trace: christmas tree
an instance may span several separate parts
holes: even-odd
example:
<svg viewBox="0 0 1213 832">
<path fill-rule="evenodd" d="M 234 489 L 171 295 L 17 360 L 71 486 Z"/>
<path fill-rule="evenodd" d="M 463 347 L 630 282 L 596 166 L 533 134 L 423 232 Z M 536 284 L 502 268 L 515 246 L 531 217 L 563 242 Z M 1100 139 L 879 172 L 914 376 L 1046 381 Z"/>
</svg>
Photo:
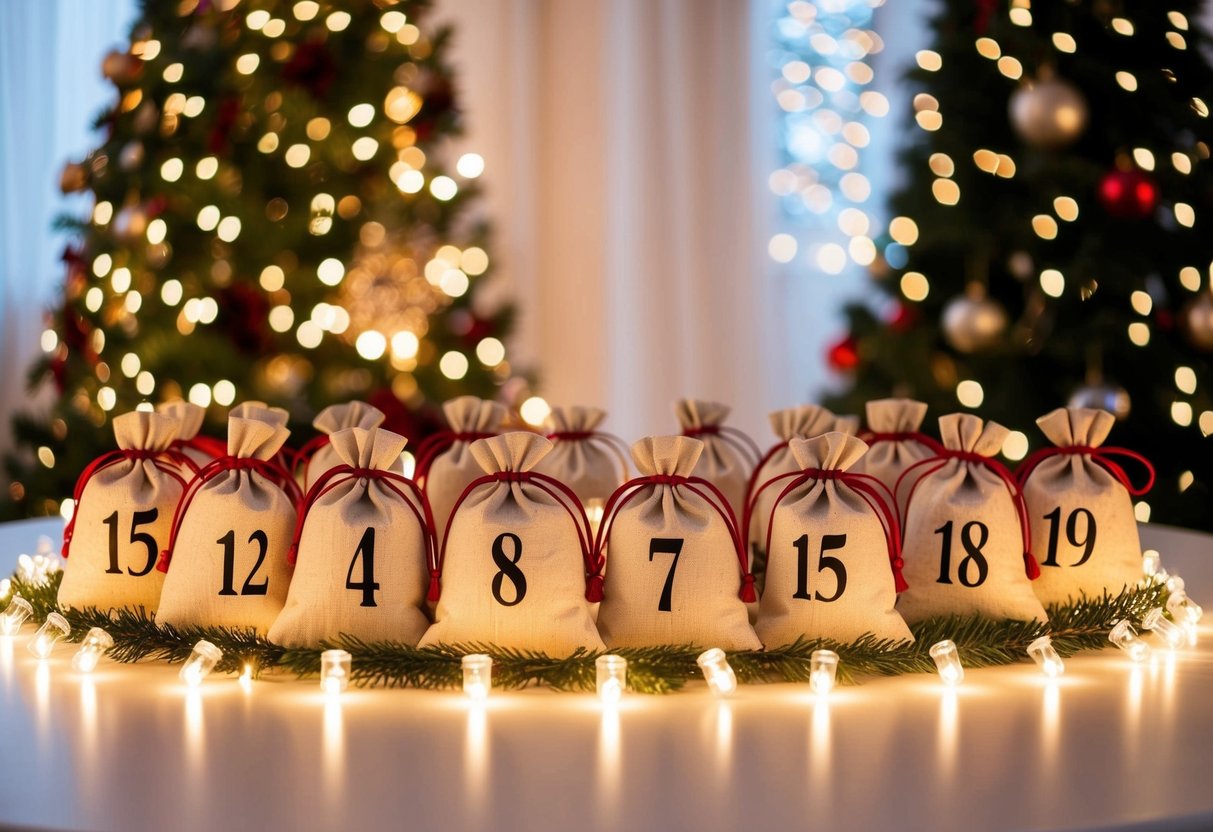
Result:
<svg viewBox="0 0 1213 832">
<path fill-rule="evenodd" d="M 1139 519 L 1213 528 L 1208 506 L 1213 478 L 1213 373 L 1213 306 L 1210 232 L 1213 186 L 1209 109 L 1213 88 L 1208 35 L 1198 26 L 1198 1 L 1080 0 L 1057 2 L 944 0 L 932 20 L 934 44 L 917 54 L 912 113 L 917 135 L 904 154 L 907 182 L 892 198 L 892 219 L 872 276 L 887 296 L 883 304 L 849 307 L 850 334 L 831 349 L 831 364 L 848 373 L 851 387 L 828 403 L 843 412 L 856 412 L 867 399 L 893 394 L 926 400 L 936 414 L 967 408 L 1015 429 L 1003 453 L 1014 462 L 1045 443 L 1033 420 L 1065 404 L 1109 408 L 1121 419 L 1109 442 L 1145 453 L 1158 468 L 1158 484 L 1135 508 Z"/>
<path fill-rule="evenodd" d="M 64 168 L 64 191 L 89 190 L 95 198 L 90 217 L 64 220 L 75 235 L 67 251 L 63 295 L 42 336 L 43 357 L 30 372 L 31 386 L 54 385 L 50 411 L 20 414 L 13 423 L 18 451 L 7 460 L 12 513 L 54 513 L 87 462 L 112 444 L 108 416 L 179 397 L 207 407 L 211 433 L 221 436 L 228 405 L 251 398 L 287 408 L 300 441 L 310 436 L 309 420 L 327 404 L 361 397 L 388 413 L 386 426 L 415 438 L 427 430 L 434 404 L 461 392 L 489 396 L 512 374 L 502 341 L 511 310 L 473 302 L 489 271 L 484 225 L 468 214 L 484 161 L 474 153 L 457 156 L 450 139 L 460 131 L 451 73 L 443 58 L 452 32 L 426 25 L 427 0 L 245 0 L 145 0 L 128 50 L 107 55 L 101 70 L 116 86 L 116 100 L 96 121 L 105 141 L 87 158 Z"/>
</svg>

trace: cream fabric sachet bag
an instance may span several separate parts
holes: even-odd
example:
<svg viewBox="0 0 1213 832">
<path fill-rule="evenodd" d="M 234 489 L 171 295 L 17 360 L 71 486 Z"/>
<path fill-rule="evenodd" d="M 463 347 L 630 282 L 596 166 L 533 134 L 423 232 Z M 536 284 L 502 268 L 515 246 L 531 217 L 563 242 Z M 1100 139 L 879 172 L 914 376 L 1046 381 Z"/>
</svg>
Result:
<svg viewBox="0 0 1213 832">
<path fill-rule="evenodd" d="M 158 567 L 167 573 L 156 619 L 158 625 L 249 628 L 264 636 L 285 603 L 291 572 L 287 557 L 295 525 L 298 488 L 288 472 L 273 461 L 290 433 L 284 426 L 260 419 L 229 416 L 228 454 L 206 465 L 188 487 L 175 514 L 170 541 Z M 260 409 L 252 408 L 244 412 L 258 413 Z"/>
<path fill-rule="evenodd" d="M 351 428 L 334 432 L 326 446 L 336 461 L 311 489 L 302 508 L 288 559 L 295 565 L 285 606 L 268 633 L 270 641 L 288 647 L 314 647 L 345 634 L 367 642 L 390 641 L 415 645 L 430 624 L 423 610 L 435 557 L 428 505 L 414 482 L 391 470 L 406 445 L 407 439 L 382 429 Z"/>
<path fill-rule="evenodd" d="M 590 531 L 581 507 L 570 488 L 532 469 L 551 449 L 553 443 L 541 436 L 521 431 L 473 442 L 468 450 L 484 472 L 458 495 L 439 557 L 440 594 L 429 599 L 437 602 L 435 621 L 418 646 L 470 644 L 491 645 L 502 648 L 540 651 L 552 656 L 566 656 L 578 649 L 599 650 L 604 646 L 593 623 L 588 596 L 601 597 L 600 565 L 590 563 Z"/>
<path fill-rule="evenodd" d="M 1100 409 L 1060 408 L 1038 419 L 1037 424 L 1055 447 L 1045 448 L 1026 459 L 1017 472 L 1028 512 L 1033 552 L 1037 554 L 1042 575 L 1032 586 L 1044 605 L 1059 604 L 1083 595 L 1095 599 L 1106 593 L 1116 595 L 1142 578 L 1141 547 L 1131 497 L 1147 494 L 1154 481 L 1154 469 L 1144 457 L 1127 449 L 1103 446 L 1114 424 L 1115 416 Z M 1135 486 L 1116 458 L 1141 462 L 1149 479 L 1143 487 Z"/>
<path fill-rule="evenodd" d="M 990 618 L 1047 621 L 1045 612 L 1030 586 L 1040 571 L 1030 551 L 1026 515 L 1018 485 L 1012 475 L 993 456 L 999 452 L 1009 430 L 969 414 L 950 414 L 939 419 L 943 451 L 906 469 L 897 490 L 907 498 L 902 552 L 909 589 L 899 598 L 898 609 L 909 623 L 937 616 L 982 614 Z"/>
<path fill-rule="evenodd" d="M 164 576 L 155 569 L 160 550 L 168 543 L 173 516 L 187 483 L 197 470 L 192 460 L 173 449 L 180 421 L 163 414 L 136 411 L 118 416 L 112 421 L 118 448 L 95 459 L 79 477 L 74 494 L 75 511 L 65 530 L 62 554 L 66 561 L 57 603 L 64 608 L 94 607 L 100 610 L 141 607 L 153 613 L 159 600 Z"/>
<path fill-rule="evenodd" d="M 791 644 L 799 638 L 851 642 L 866 634 L 893 641 L 913 641 L 910 630 L 894 607 L 898 592 L 905 589 L 899 545 L 899 530 L 891 494 L 874 478 L 851 471 L 868 448 L 862 440 L 837 431 L 812 438 L 791 440 L 789 446 L 797 469 L 765 482 L 763 490 L 772 493 L 767 584 L 760 602 L 756 631 L 767 649 Z"/>
<path fill-rule="evenodd" d="M 497 435 L 501 429 L 507 414 L 505 407 L 498 403 L 471 396 L 464 396 L 446 402 L 442 407 L 450 430 L 430 436 L 418 446 L 414 480 L 422 485 L 433 513 L 436 537 L 441 542 L 453 506 L 465 487 L 483 473 L 470 451 L 471 442 Z"/>
<path fill-rule="evenodd" d="M 767 559 L 765 545 L 772 506 L 777 495 L 769 489 L 756 498 L 759 486 L 777 476 L 797 470 L 798 466 L 789 447 L 789 440 L 817 436 L 836 429 L 837 417 L 826 408 L 809 404 L 772 412 L 769 417 L 772 428 L 779 441 L 768 450 L 755 470 L 747 487 L 745 514 L 742 519 L 752 557 L 754 577 L 760 592 L 764 584 Z"/>
<path fill-rule="evenodd" d="M 211 437 L 200 435 L 206 412 L 205 408 L 183 400 L 157 404 L 155 411 L 178 421 L 179 427 L 173 449 L 183 453 L 199 466 L 205 465 L 215 458 L 224 455 L 226 447 L 222 441 Z"/>
<path fill-rule="evenodd" d="M 867 430 L 859 434 L 870 447 L 852 470 L 878 478 L 891 492 L 895 489 L 901 474 L 912 465 L 935 455 L 943 448 L 937 441 L 921 432 L 921 427 L 929 407 L 924 403 L 908 399 L 891 398 L 866 402 Z"/>
<path fill-rule="evenodd" d="M 535 470 L 547 474 L 564 483 L 577 495 L 583 506 L 588 508 L 592 500 L 598 500 L 600 507 L 628 477 L 626 447 L 620 439 L 597 429 L 606 417 L 605 411 L 595 408 L 575 407 L 553 407 L 548 420 L 549 438 L 553 443 L 553 450 L 538 463 Z"/>
<path fill-rule="evenodd" d="M 320 412 L 313 421 L 313 427 L 321 433 L 304 445 L 296 455 L 293 470 L 297 480 L 303 479 L 301 483 L 305 492 L 329 469 L 341 463 L 338 454 L 330 445 L 331 435 L 339 431 L 352 428 L 370 430 L 378 427 L 383 423 L 385 416 L 379 409 L 360 401 L 352 401 L 347 403 L 331 405 Z"/>
<path fill-rule="evenodd" d="M 738 526 L 722 494 L 706 480 L 691 476 L 704 444 L 686 436 L 646 438 L 633 445 L 632 456 L 641 476 L 625 484 L 609 500 L 595 550 L 609 556 L 597 627 L 609 648 L 688 644 L 731 651 L 760 649 L 760 644 L 748 621 L 746 602 L 756 601 Z"/>
<path fill-rule="evenodd" d="M 686 398 L 676 403 L 676 414 L 681 426 L 683 435 L 699 439 L 704 443 L 704 448 L 693 474 L 714 484 L 727 498 L 735 517 L 742 517 L 745 509 L 746 491 L 751 473 L 758 463 L 762 455 L 754 441 L 741 431 L 723 424 L 730 411 L 729 405 Z"/>
</svg>

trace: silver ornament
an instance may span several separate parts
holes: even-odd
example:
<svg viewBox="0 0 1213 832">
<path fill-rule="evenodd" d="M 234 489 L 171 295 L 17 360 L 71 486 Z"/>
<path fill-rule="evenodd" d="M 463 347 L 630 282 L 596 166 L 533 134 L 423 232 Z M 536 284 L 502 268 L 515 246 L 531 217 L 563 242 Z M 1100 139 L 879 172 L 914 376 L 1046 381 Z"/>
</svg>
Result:
<svg viewBox="0 0 1213 832">
<path fill-rule="evenodd" d="M 1213 291 L 1202 291 L 1198 297 L 1187 304 L 1181 315 L 1182 330 L 1188 341 L 1197 348 L 1205 351 L 1213 350 Z"/>
<path fill-rule="evenodd" d="M 1009 102 L 1009 117 L 1018 135 L 1028 144 L 1045 149 L 1057 149 L 1072 143 L 1085 129 L 1088 117 L 1088 109 L 1085 99 L 1076 87 L 1062 79 L 1054 77 L 1022 84 L 1012 95 Z"/>
<path fill-rule="evenodd" d="M 1099 409 L 1112 413 L 1118 421 L 1122 421 L 1129 415 L 1131 408 L 1130 394 L 1123 388 L 1115 384 L 1098 383 L 1085 385 L 1076 389 L 1069 399 L 1067 406 L 1073 408 Z"/>
<path fill-rule="evenodd" d="M 942 327 L 945 338 L 950 345 L 959 352 L 970 353 L 986 349 L 994 345 L 1006 329 L 1008 318 L 1002 306 L 989 298 L 964 295 L 954 299 L 945 306 L 942 317 Z"/>
</svg>

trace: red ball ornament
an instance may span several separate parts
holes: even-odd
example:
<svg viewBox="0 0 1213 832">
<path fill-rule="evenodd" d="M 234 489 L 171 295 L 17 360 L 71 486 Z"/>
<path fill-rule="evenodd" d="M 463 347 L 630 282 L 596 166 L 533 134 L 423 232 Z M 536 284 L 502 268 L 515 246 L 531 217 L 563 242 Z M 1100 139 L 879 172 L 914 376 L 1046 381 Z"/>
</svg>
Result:
<svg viewBox="0 0 1213 832">
<path fill-rule="evenodd" d="M 849 335 L 829 347 L 827 354 L 828 363 L 833 370 L 842 372 L 852 370 L 858 366 L 860 359 L 857 340 Z"/>
<path fill-rule="evenodd" d="M 1144 219 L 1153 214 L 1158 202 L 1158 189 L 1151 177 L 1139 170 L 1114 170 L 1105 175 L 1099 184 L 1098 193 L 1099 200 L 1109 215 L 1119 219 Z"/>
</svg>

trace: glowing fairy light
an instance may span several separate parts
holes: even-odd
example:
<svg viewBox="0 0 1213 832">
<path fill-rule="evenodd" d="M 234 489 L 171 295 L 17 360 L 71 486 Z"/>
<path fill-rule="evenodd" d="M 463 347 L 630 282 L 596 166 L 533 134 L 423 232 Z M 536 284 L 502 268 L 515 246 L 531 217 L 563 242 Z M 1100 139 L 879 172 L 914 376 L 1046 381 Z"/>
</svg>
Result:
<svg viewBox="0 0 1213 832">
<path fill-rule="evenodd" d="M 621 699 L 626 689 L 627 677 L 627 659 L 617 655 L 605 655 L 596 658 L 596 686 L 597 694 L 601 702 L 607 705 L 617 704 Z"/>
<path fill-rule="evenodd" d="M 815 694 L 822 696 L 829 695 L 836 683 L 836 677 L 839 661 L 839 656 L 835 651 L 820 649 L 812 652 L 810 659 L 810 688 Z"/>
<path fill-rule="evenodd" d="M 352 658 L 350 652 L 340 649 L 332 649 L 321 652 L 320 685 L 323 692 L 331 696 L 339 694 L 347 688 L 350 680 Z"/>
<path fill-rule="evenodd" d="M 1163 609 L 1160 607 L 1149 610 L 1142 620 L 1142 628 L 1153 631 L 1165 644 L 1174 649 L 1184 646 L 1187 641 L 1187 636 L 1182 627 L 1166 617 Z"/>
<path fill-rule="evenodd" d="M 946 685 L 953 686 L 960 684 L 964 677 L 964 669 L 960 661 L 958 650 L 953 641 L 946 639 L 935 644 L 930 648 L 929 653 L 936 665 L 940 678 Z"/>
<path fill-rule="evenodd" d="M 1139 663 L 1145 661 L 1151 654 L 1151 647 L 1141 639 L 1128 620 L 1121 620 L 1113 626 L 1108 636 L 1109 640 L 1120 649 L 1128 654 L 1131 661 Z"/>
<path fill-rule="evenodd" d="M 100 627 L 94 627 L 89 630 L 78 651 L 72 659 L 72 666 L 78 673 L 91 673 L 97 665 L 100 659 L 114 644 L 113 637 Z"/>
<path fill-rule="evenodd" d="M 214 669 L 223 655 L 222 650 L 207 640 L 200 640 L 194 645 L 191 655 L 180 670 L 179 677 L 190 687 L 197 687 Z"/>
<path fill-rule="evenodd" d="M 461 661 L 463 676 L 463 691 L 466 696 L 475 701 L 482 701 L 488 697 L 492 687 L 492 657 L 484 654 L 470 654 L 464 656 Z"/>
<path fill-rule="evenodd" d="M 737 681 L 735 673 L 729 664 L 723 650 L 719 648 L 712 648 L 699 655 L 697 662 L 712 693 L 718 697 L 727 697 L 737 690 Z"/>
<path fill-rule="evenodd" d="M 71 626 L 60 613 L 52 612 L 38 630 L 33 639 L 28 645 L 28 651 L 41 660 L 49 657 L 56 643 L 71 633 Z"/>
<path fill-rule="evenodd" d="M 12 636 L 18 633 L 24 623 L 33 613 L 32 605 L 26 599 L 19 595 L 15 595 L 4 612 L 0 616 L 0 635 L 7 636 Z"/>
<path fill-rule="evenodd" d="M 1028 655 L 1033 659 L 1044 674 L 1050 677 L 1058 677 L 1064 673 L 1064 663 L 1052 644 L 1051 638 L 1046 635 L 1035 639 L 1027 648 Z"/>
</svg>

